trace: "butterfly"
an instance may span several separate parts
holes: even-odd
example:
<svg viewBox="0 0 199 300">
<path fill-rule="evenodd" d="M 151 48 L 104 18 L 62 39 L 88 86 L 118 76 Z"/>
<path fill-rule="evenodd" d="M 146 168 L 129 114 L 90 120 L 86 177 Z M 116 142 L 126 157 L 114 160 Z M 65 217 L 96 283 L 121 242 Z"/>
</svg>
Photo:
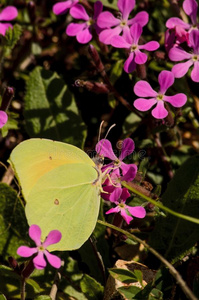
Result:
<svg viewBox="0 0 199 300">
<path fill-rule="evenodd" d="M 102 177 L 101 168 L 101 158 L 97 159 L 97 164 L 82 150 L 72 145 L 47 139 L 34 138 L 21 142 L 12 152 L 9 161 L 22 188 L 22 193 L 26 202 L 25 211 L 29 225 L 36 224 L 42 229 L 43 239 L 47 236 L 48 232 L 55 229 L 59 230 L 62 234 L 62 238 L 60 242 L 49 247 L 50 251 L 58 250 L 60 251 L 77 249 L 89 238 L 95 227 L 99 213 L 100 201 L 100 193 Z"/>
</svg>

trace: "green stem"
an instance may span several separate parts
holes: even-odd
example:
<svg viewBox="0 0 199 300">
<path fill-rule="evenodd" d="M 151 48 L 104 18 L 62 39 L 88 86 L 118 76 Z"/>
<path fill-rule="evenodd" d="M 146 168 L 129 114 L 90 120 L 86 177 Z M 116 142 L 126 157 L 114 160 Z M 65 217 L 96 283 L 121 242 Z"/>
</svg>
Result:
<svg viewBox="0 0 199 300">
<path fill-rule="evenodd" d="M 21 280 L 21 300 L 25 300 L 25 289 L 26 281 L 24 277 L 22 277 Z"/>
<path fill-rule="evenodd" d="M 178 271 L 160 254 L 154 249 L 145 242 L 129 232 L 117 227 L 113 225 L 108 223 L 101 220 L 96 221 L 101 225 L 109 227 L 120 232 L 125 235 L 129 238 L 141 244 L 160 260 L 169 270 L 171 274 L 175 279 L 180 286 L 183 292 L 184 292 L 188 299 L 193 300 L 198 300 L 198 299 L 189 288 L 186 284 L 186 283 L 182 278 Z"/>
<path fill-rule="evenodd" d="M 151 203 L 163 210 L 175 216 L 186 220 L 194 223 L 199 224 L 199 219 L 189 216 L 176 212 L 167 207 L 153 199 L 143 194 L 139 191 L 138 191 L 134 188 L 130 186 L 124 181 L 121 181 L 122 185 L 135 194 L 146 200 L 146 201 Z"/>
</svg>

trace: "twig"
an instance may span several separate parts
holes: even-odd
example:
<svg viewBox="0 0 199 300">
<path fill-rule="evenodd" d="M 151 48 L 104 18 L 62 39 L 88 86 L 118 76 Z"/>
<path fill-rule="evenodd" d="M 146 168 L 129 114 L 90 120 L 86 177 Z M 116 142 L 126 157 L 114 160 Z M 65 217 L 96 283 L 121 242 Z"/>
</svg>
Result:
<svg viewBox="0 0 199 300">
<path fill-rule="evenodd" d="M 96 244 L 94 240 L 93 242 L 93 237 L 92 239 L 90 236 L 89 241 L 91 245 L 97 260 L 100 270 L 101 271 L 104 282 L 105 284 L 106 280 L 105 271 L 105 267 L 101 256 L 96 246 Z"/>
<path fill-rule="evenodd" d="M 60 269 L 58 270 L 57 271 L 55 275 L 54 281 L 49 295 L 50 296 L 52 300 L 56 300 L 57 290 L 58 292 L 58 286 L 61 279 L 61 274 Z M 62 267 L 64 266 L 64 262 L 62 260 Z"/>
<path fill-rule="evenodd" d="M 160 254 L 154 249 L 145 242 L 134 235 L 124 230 L 106 222 L 99 220 L 97 222 L 102 225 L 109 227 L 120 232 L 124 234 L 129 238 L 141 244 L 159 259 L 169 270 L 171 274 L 175 279 L 177 283 L 178 283 L 182 290 L 184 292 L 188 299 L 193 300 L 198 300 L 198 299 L 189 288 L 186 283 L 182 278 L 179 272 L 174 268 L 172 264 L 171 264 Z"/>
</svg>

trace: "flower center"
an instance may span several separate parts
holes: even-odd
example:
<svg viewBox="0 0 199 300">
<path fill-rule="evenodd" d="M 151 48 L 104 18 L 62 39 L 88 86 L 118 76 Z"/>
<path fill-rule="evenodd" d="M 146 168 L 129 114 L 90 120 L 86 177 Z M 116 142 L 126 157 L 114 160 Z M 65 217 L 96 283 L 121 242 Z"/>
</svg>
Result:
<svg viewBox="0 0 199 300">
<path fill-rule="evenodd" d="M 192 59 L 194 62 L 199 60 L 199 56 L 195 54 L 192 56 Z"/>
<path fill-rule="evenodd" d="M 118 159 L 114 161 L 114 165 L 117 166 L 121 165 L 120 164 L 120 160 Z"/>
<path fill-rule="evenodd" d="M 164 96 L 163 94 L 157 94 L 159 95 L 155 98 L 158 100 L 163 100 Z"/>
<path fill-rule="evenodd" d="M 123 27 L 127 25 L 127 21 L 126 20 L 122 20 L 120 23 L 120 26 Z"/>
<path fill-rule="evenodd" d="M 125 207 L 125 205 L 122 201 L 121 204 L 120 202 L 118 206 L 122 209 L 126 208 Z"/>
<path fill-rule="evenodd" d="M 86 22 L 88 26 L 90 26 L 94 24 L 96 22 L 91 18 Z"/>
<path fill-rule="evenodd" d="M 44 251 L 46 249 L 42 246 L 44 245 L 41 245 L 37 247 L 39 251 Z"/>
<path fill-rule="evenodd" d="M 138 46 L 134 44 L 131 46 L 131 52 L 133 52 L 137 50 L 138 48 Z"/>
</svg>

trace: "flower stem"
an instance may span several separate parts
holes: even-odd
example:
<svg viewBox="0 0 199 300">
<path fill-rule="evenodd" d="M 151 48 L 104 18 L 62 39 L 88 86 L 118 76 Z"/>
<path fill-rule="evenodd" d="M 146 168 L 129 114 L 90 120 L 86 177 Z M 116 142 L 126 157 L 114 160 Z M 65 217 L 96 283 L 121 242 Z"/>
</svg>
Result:
<svg viewBox="0 0 199 300">
<path fill-rule="evenodd" d="M 167 207 L 153 199 L 145 195 L 139 191 L 132 187 L 127 184 L 127 182 L 123 181 L 122 180 L 121 184 L 135 194 L 146 200 L 146 201 L 151 203 L 163 210 L 175 216 L 186 220 L 194 223 L 199 224 L 199 219 L 189 216 L 176 212 Z"/>
<path fill-rule="evenodd" d="M 21 294 L 20 292 L 21 296 L 21 300 L 25 300 L 25 290 L 26 280 L 22 275 L 21 280 Z"/>
<path fill-rule="evenodd" d="M 174 268 L 172 264 L 171 264 L 160 254 L 154 249 L 150 246 L 144 241 L 140 239 L 134 235 L 124 230 L 113 225 L 108 223 L 101 220 L 98 220 L 97 222 L 102 225 L 109 227 L 120 232 L 125 235 L 129 238 L 141 244 L 160 260 L 169 270 L 171 274 L 175 279 L 180 286 L 183 292 L 184 292 L 188 299 L 193 300 L 198 300 L 198 299 L 189 288 L 186 284 L 186 283 L 182 278 L 178 271 Z"/>
</svg>

